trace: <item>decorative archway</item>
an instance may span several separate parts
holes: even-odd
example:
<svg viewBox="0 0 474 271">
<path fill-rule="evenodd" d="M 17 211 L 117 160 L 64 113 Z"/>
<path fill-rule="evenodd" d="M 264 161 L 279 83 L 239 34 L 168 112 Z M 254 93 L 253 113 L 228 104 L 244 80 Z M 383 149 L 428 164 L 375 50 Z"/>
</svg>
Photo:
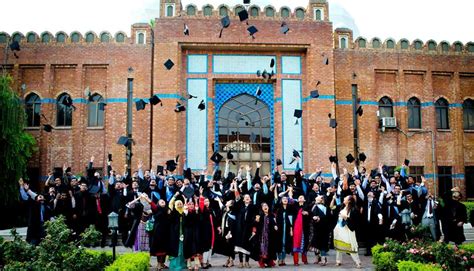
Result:
<svg viewBox="0 0 474 271">
<path fill-rule="evenodd" d="M 215 114 L 215 138 L 214 149 L 219 151 L 224 157 L 229 150 L 233 153 L 235 165 L 231 164 L 230 170 L 237 173 L 239 166 L 249 164 L 255 169 L 255 162 L 261 162 L 262 164 L 260 171 L 261 176 L 270 172 L 272 167 L 274 158 L 273 121 L 273 84 L 258 84 L 250 83 L 246 84 L 220 83 L 216 85 Z M 258 97 L 254 95 L 258 87 L 262 92 Z M 225 164 L 224 160 L 221 165 L 222 170 Z"/>
</svg>

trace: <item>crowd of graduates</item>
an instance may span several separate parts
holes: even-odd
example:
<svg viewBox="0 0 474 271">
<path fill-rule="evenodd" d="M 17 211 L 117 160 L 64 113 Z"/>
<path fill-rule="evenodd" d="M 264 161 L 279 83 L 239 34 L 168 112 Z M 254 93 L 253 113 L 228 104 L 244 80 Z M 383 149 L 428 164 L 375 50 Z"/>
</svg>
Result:
<svg viewBox="0 0 474 271">
<path fill-rule="evenodd" d="M 85 177 L 76 177 L 64 165 L 62 177 L 55 178 L 50 174 L 44 186 L 44 191 L 32 191 L 27 182 L 20 180 L 20 198 L 29 205 L 27 241 L 37 245 L 45 235 L 43 223 L 60 215 L 64 216 L 68 225 L 78 237 L 90 224 L 102 233 L 101 245 L 105 247 L 109 233 L 107 216 L 114 211 L 119 217 L 119 231 L 124 245 L 138 251 L 148 251 L 157 258 L 158 268 L 185 269 L 194 270 L 211 267 L 213 253 L 227 257 L 224 267 L 238 266 L 242 268 L 250 268 L 250 259 L 257 260 L 259 267 L 285 266 L 290 255 L 294 265 L 308 264 L 308 253 L 315 253 L 316 264 L 325 265 L 330 261 L 327 256 L 330 249 L 336 249 L 335 265 L 341 265 L 343 254 L 350 254 L 356 266 L 360 268 L 359 244 L 364 243 L 368 255 L 371 247 L 387 238 L 403 241 L 414 227 L 420 225 L 429 227 L 433 240 L 439 240 L 442 232 L 443 241 L 459 244 L 465 241 L 462 224 L 467 223 L 466 207 L 459 201 L 462 196 L 457 186 L 438 199 L 427 188 L 425 179 L 409 176 L 408 160 L 390 177 L 381 163 L 377 170 L 367 171 L 362 162 L 350 171 L 344 168 L 338 173 L 337 160 L 332 156 L 330 160 L 331 177 L 323 177 L 323 167 L 307 174 L 300 167 L 300 158 L 295 156 L 296 168 L 293 176 L 287 176 L 279 160 L 272 174 L 260 175 L 261 163 L 240 167 L 237 172 L 229 172 L 230 159 L 226 159 L 224 170 L 216 167 L 210 176 L 207 171 L 193 172 L 184 164 L 182 177 L 177 177 L 175 161 L 165 167 L 158 167 L 158 172 L 143 169 L 143 164 L 139 162 L 137 171 L 129 174 L 126 166 L 122 176 L 114 167 L 109 159 L 106 177 L 93 168 L 94 158 L 90 159 Z"/>
</svg>

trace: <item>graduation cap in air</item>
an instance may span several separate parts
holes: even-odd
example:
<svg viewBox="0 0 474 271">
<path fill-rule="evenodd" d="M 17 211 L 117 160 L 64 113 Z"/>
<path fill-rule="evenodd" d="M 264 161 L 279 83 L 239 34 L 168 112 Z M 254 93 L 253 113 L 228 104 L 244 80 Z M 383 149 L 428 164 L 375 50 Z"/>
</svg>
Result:
<svg viewBox="0 0 474 271">
<path fill-rule="evenodd" d="M 212 156 L 211 155 L 210 160 L 217 164 L 221 162 L 223 158 L 223 157 L 220 153 L 216 151 L 217 152 L 214 152 Z"/>
<path fill-rule="evenodd" d="M 168 59 L 164 64 L 165 67 L 169 70 L 171 70 L 174 65 L 174 62 L 172 60 Z"/>
<path fill-rule="evenodd" d="M 92 94 L 89 87 L 86 87 L 84 91 L 84 95 L 86 99 L 90 102 L 94 101 L 93 100 Z"/>
<path fill-rule="evenodd" d="M 178 102 L 177 101 L 176 107 L 174 111 L 178 113 L 178 112 L 182 112 L 187 110 L 186 109 L 185 106 Z"/>
<path fill-rule="evenodd" d="M 277 159 L 276 162 L 277 166 L 283 165 L 282 164 L 282 163 L 281 159 Z"/>
<path fill-rule="evenodd" d="M 323 64 L 325 65 L 329 65 L 329 58 L 327 56 L 323 55 Z"/>
<path fill-rule="evenodd" d="M 378 170 L 376 169 L 372 169 L 370 173 L 371 178 L 373 179 L 377 176 L 378 172 Z"/>
<path fill-rule="evenodd" d="M 272 58 L 270 63 L 270 67 L 273 68 L 275 65 L 275 60 L 276 59 Z"/>
<path fill-rule="evenodd" d="M 363 115 L 363 110 L 362 106 L 359 106 L 357 110 L 356 111 L 356 115 L 357 113 L 360 117 L 361 116 Z"/>
<path fill-rule="evenodd" d="M 149 100 L 152 105 L 161 104 L 159 105 L 163 106 L 162 101 L 157 95 L 153 95 Z"/>
<path fill-rule="evenodd" d="M 296 125 L 300 122 L 298 121 L 302 116 L 302 110 L 300 109 L 295 109 L 294 112 L 294 117 L 296 118 L 295 125 Z"/>
<path fill-rule="evenodd" d="M 108 104 L 104 102 L 99 102 L 98 105 L 98 109 L 102 111 L 106 110 L 105 109 L 105 106 Z"/>
<path fill-rule="evenodd" d="M 196 97 L 198 96 L 194 96 L 190 94 L 188 94 L 188 99 L 198 98 Z"/>
<path fill-rule="evenodd" d="M 47 124 L 43 124 L 43 130 L 47 132 L 52 132 L 53 127 L 51 125 Z"/>
<path fill-rule="evenodd" d="M 233 160 L 234 157 L 230 149 L 227 153 L 227 159 L 232 162 L 233 165 L 235 165 L 235 162 Z"/>
<path fill-rule="evenodd" d="M 143 99 L 139 99 L 139 100 L 135 102 L 136 106 L 136 110 L 138 111 L 143 110 L 145 109 L 146 103 Z"/>
<path fill-rule="evenodd" d="M 243 0 L 243 4 L 250 4 L 250 0 Z"/>
<path fill-rule="evenodd" d="M 300 156 L 299 152 L 294 149 L 293 150 L 292 157 L 293 155 L 292 159 L 289 164 L 291 164 L 295 162 L 296 160 L 296 158 L 300 158 Z"/>
<path fill-rule="evenodd" d="M 189 33 L 189 29 L 187 25 L 188 24 L 184 24 L 183 34 L 186 36 L 189 36 L 190 31 Z"/>
<path fill-rule="evenodd" d="M 20 45 L 18 41 L 12 41 L 12 42 L 9 47 L 10 47 L 11 50 L 14 54 L 15 58 L 19 58 L 17 54 L 15 53 L 18 51 L 20 51 Z"/>
<path fill-rule="evenodd" d="M 407 159 L 404 160 L 404 165 L 409 166 L 410 161 Z"/>
<path fill-rule="evenodd" d="M 163 166 L 159 165 L 157 165 L 157 173 L 159 174 L 163 174 L 164 168 Z"/>
<path fill-rule="evenodd" d="M 359 154 L 359 159 L 361 162 L 365 162 L 366 158 L 367 158 L 365 154 L 365 152 L 364 154 L 363 152 Z"/>
<path fill-rule="evenodd" d="M 329 126 L 332 128 L 336 128 L 337 126 L 337 124 L 336 119 L 331 118 L 332 116 L 332 114 L 330 113 L 328 114 L 329 122 Z"/>
<path fill-rule="evenodd" d="M 270 75 L 266 70 L 262 70 L 264 71 L 261 73 L 262 78 L 266 80 L 270 79 Z"/>
<path fill-rule="evenodd" d="M 262 76 L 262 72 L 259 70 L 258 69 L 256 73 L 257 77 L 261 77 Z"/>
<path fill-rule="evenodd" d="M 262 94 L 262 90 L 261 90 L 260 86 L 258 86 L 255 93 L 255 96 L 258 97 Z M 256 98 L 255 100 L 255 104 L 256 106 L 258 102 L 258 98 Z"/>
<path fill-rule="evenodd" d="M 249 15 L 246 9 L 243 10 L 238 13 L 239 18 L 241 22 L 246 21 L 247 21 L 247 25 L 248 23 L 248 21 Z"/>
<path fill-rule="evenodd" d="M 205 105 L 204 100 L 201 100 L 200 104 L 198 105 L 198 109 L 202 111 L 203 110 L 206 108 Z"/>
<path fill-rule="evenodd" d="M 281 33 L 286 35 L 289 31 L 290 30 L 286 22 L 282 22 L 281 26 L 280 27 L 280 31 Z"/>
<path fill-rule="evenodd" d="M 222 35 L 224 29 L 229 27 L 230 25 L 230 21 L 231 23 L 229 16 L 224 16 L 226 17 L 221 18 L 221 28 L 219 36 L 220 39 Z"/>
<path fill-rule="evenodd" d="M 120 136 L 117 142 L 117 144 L 124 145 L 122 146 L 127 146 L 131 143 L 131 139 L 130 139 L 126 136 Z"/>
<path fill-rule="evenodd" d="M 112 154 L 109 153 L 108 156 L 108 161 L 112 161 Z"/>
<path fill-rule="evenodd" d="M 253 25 L 249 27 L 248 26 L 247 31 L 248 31 L 250 36 L 254 39 L 255 39 L 254 34 L 258 32 L 258 29 L 254 26 Z"/>
<path fill-rule="evenodd" d="M 337 163 L 338 161 L 338 160 L 337 156 L 330 156 L 329 159 L 330 162 L 333 163 Z"/>
<path fill-rule="evenodd" d="M 177 164 L 175 160 L 170 160 L 166 161 L 166 169 L 171 172 L 175 171 L 177 166 Z"/>
<path fill-rule="evenodd" d="M 318 90 L 314 90 L 310 92 L 310 93 L 311 98 L 317 98 L 321 95 L 319 95 L 319 91 Z"/>
<path fill-rule="evenodd" d="M 346 161 L 349 163 L 353 163 L 355 160 L 355 159 L 351 153 L 349 153 L 346 157 Z"/>
<path fill-rule="evenodd" d="M 184 187 L 183 194 L 187 199 L 191 199 L 194 195 L 194 189 L 191 187 L 189 186 L 185 188 Z"/>
<path fill-rule="evenodd" d="M 72 109 L 75 110 L 76 110 L 76 108 L 73 104 L 73 101 L 71 97 L 70 96 L 66 96 L 62 101 L 62 104 L 65 106 L 74 108 Z"/>
</svg>

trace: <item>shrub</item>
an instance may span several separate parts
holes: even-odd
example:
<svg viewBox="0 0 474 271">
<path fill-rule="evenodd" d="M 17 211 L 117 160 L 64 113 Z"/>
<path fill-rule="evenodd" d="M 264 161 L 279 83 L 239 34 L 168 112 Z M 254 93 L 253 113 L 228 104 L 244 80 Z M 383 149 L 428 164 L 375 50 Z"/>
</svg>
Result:
<svg viewBox="0 0 474 271">
<path fill-rule="evenodd" d="M 383 251 L 384 247 L 380 245 L 377 245 L 372 248 L 372 253 L 373 257 L 372 260 L 375 266 L 376 266 L 376 270 L 391 271 L 391 270 L 396 271 L 397 269 L 395 258 L 395 254 L 392 252 L 385 252 Z"/>
<path fill-rule="evenodd" d="M 474 202 L 470 201 L 472 202 L 464 202 L 462 203 L 466 206 L 468 218 L 468 222 L 472 220 L 470 220 L 471 211 L 474 210 Z"/>
<path fill-rule="evenodd" d="M 462 249 L 470 253 L 473 253 L 474 255 L 474 243 L 467 243 L 469 244 L 464 244 L 459 247 L 459 249 Z"/>
<path fill-rule="evenodd" d="M 112 265 L 109 266 L 104 270 L 109 271 L 148 271 L 150 262 L 150 257 L 149 253 L 143 252 L 139 253 L 127 253 L 120 256 Z"/>
<path fill-rule="evenodd" d="M 397 265 L 398 270 L 401 271 L 442 271 L 442 268 L 434 264 L 428 264 L 418 263 L 410 261 L 399 261 Z"/>
</svg>

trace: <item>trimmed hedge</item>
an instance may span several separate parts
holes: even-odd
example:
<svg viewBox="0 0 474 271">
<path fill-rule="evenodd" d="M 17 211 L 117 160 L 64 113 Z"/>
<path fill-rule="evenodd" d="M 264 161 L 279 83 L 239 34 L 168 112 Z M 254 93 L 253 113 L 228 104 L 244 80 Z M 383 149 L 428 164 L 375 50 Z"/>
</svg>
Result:
<svg viewBox="0 0 474 271">
<path fill-rule="evenodd" d="M 99 251 L 87 249 L 86 252 L 90 257 L 89 258 L 92 265 L 93 262 L 95 266 L 108 266 L 113 263 L 113 257 L 112 252 L 108 251 Z"/>
<path fill-rule="evenodd" d="M 392 252 L 382 252 L 383 246 L 381 245 L 377 245 L 372 248 L 372 257 L 373 255 L 372 261 L 378 271 L 396 271 L 397 267 L 395 259 L 395 254 Z"/>
<path fill-rule="evenodd" d="M 466 243 L 468 244 L 463 244 L 459 246 L 459 249 L 464 249 L 464 250 L 474 254 L 474 243 Z"/>
<path fill-rule="evenodd" d="M 471 211 L 474 210 L 474 202 L 470 201 L 471 202 L 462 202 L 466 207 L 467 210 L 468 220 L 467 222 L 469 223 L 471 221 L 470 219 Z"/>
<path fill-rule="evenodd" d="M 444 270 L 440 267 L 436 265 L 432 264 L 426 264 L 418 263 L 410 261 L 399 261 L 397 265 L 398 270 L 401 271 L 442 271 Z"/>
<path fill-rule="evenodd" d="M 150 261 L 150 257 L 149 253 L 143 252 L 137 253 L 127 253 L 123 254 L 111 265 L 105 268 L 106 271 L 146 271 L 149 269 Z"/>
</svg>

